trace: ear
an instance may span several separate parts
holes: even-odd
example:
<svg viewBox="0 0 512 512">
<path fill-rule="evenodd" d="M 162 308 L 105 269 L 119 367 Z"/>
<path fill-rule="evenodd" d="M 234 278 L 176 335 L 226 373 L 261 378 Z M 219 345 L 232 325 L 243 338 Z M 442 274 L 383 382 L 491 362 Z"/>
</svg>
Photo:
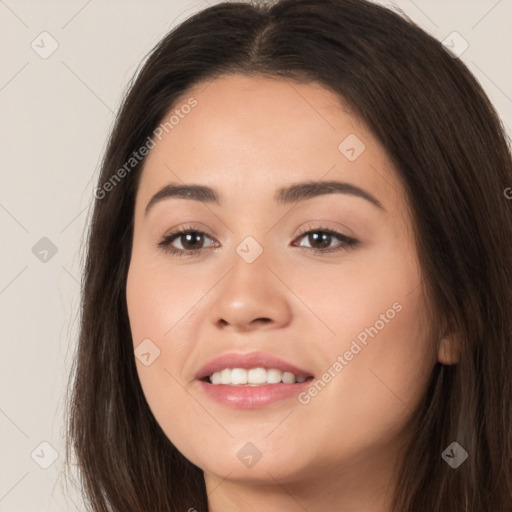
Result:
<svg viewBox="0 0 512 512">
<path fill-rule="evenodd" d="M 459 341 L 456 337 L 451 335 L 447 335 L 442 338 L 441 339 L 438 346 L 438 353 L 437 357 L 439 362 L 445 365 L 452 365 L 456 364 L 460 361 L 461 351 L 461 345 Z"/>
</svg>

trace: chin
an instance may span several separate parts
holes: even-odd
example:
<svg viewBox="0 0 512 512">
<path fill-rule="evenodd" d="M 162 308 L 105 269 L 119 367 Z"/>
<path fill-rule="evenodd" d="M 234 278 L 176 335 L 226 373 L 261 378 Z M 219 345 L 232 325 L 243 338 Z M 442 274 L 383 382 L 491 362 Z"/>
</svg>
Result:
<svg viewBox="0 0 512 512">
<path fill-rule="evenodd" d="M 285 446 L 281 443 L 273 443 L 263 440 L 259 442 L 241 441 L 230 439 L 229 446 L 212 443 L 211 446 L 218 446 L 218 451 L 211 448 L 200 453 L 193 451 L 188 453 L 182 452 L 187 458 L 206 473 L 220 479 L 227 478 L 232 481 L 260 484 L 278 482 L 282 483 L 295 481 L 300 478 L 310 475 L 320 468 L 321 464 L 305 457 L 301 457 L 296 444 Z"/>
</svg>

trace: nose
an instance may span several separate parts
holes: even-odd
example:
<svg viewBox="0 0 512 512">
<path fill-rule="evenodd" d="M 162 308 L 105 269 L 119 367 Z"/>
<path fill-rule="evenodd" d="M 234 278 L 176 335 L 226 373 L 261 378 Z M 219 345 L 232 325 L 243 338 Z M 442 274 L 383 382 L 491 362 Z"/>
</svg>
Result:
<svg viewBox="0 0 512 512">
<path fill-rule="evenodd" d="M 231 269 L 213 290 L 210 314 L 211 321 L 217 328 L 230 329 L 240 332 L 258 329 L 272 329 L 284 327 L 290 323 L 292 314 L 290 299 L 291 292 L 276 275 L 280 273 L 274 268 L 270 268 L 266 263 L 265 252 L 252 263 L 248 263 L 236 254 L 233 259 L 233 264 Z"/>
</svg>

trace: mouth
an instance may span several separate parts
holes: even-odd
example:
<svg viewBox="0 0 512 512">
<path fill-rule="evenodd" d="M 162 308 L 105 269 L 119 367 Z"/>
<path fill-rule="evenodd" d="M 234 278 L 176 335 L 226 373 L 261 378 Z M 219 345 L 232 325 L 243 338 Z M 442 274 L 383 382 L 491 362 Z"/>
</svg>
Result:
<svg viewBox="0 0 512 512">
<path fill-rule="evenodd" d="M 312 373 L 302 369 L 269 353 L 258 352 L 244 353 L 230 353 L 222 355 L 208 362 L 197 374 L 196 378 L 200 383 L 202 389 L 209 398 L 225 406 L 246 409 L 255 409 L 264 407 L 274 402 L 293 397 L 306 387 L 314 377 Z"/>
<path fill-rule="evenodd" d="M 301 368 L 270 353 L 256 351 L 247 353 L 232 352 L 220 355 L 206 363 L 196 374 L 196 379 L 204 381 L 214 385 L 258 385 L 283 383 L 287 384 L 300 383 L 314 376 L 311 372 Z"/>
</svg>

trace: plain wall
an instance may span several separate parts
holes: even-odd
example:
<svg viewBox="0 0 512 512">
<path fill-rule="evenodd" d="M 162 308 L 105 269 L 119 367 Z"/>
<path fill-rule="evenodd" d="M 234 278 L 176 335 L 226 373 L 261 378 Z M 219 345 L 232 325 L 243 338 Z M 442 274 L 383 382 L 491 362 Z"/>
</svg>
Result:
<svg viewBox="0 0 512 512">
<path fill-rule="evenodd" d="M 0 512 L 65 512 L 84 509 L 79 494 L 63 488 L 62 472 L 64 456 L 64 401 L 76 340 L 83 238 L 102 154 L 122 94 L 140 62 L 161 37 L 185 17 L 215 2 L 115 0 L 30 1 L 26 0 L 0 0 L 0 120 L 1 161 L 0 170 L 0 228 L 2 243 L 0 257 Z M 470 45 L 461 57 L 480 81 L 503 120 L 509 135 L 512 124 L 512 67 L 509 60 L 512 47 L 512 3 L 505 0 L 397 0 L 393 3 L 426 30 L 442 41 L 456 30 Z M 57 42 L 58 48 L 50 56 L 46 55 Z"/>
</svg>

